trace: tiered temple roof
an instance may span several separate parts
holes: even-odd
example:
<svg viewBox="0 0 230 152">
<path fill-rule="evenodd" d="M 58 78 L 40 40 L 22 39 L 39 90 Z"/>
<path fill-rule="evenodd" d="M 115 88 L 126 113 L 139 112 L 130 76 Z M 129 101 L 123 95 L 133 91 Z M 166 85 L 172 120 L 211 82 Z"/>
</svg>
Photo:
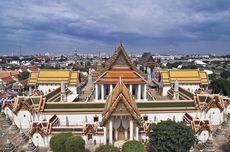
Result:
<svg viewBox="0 0 230 152">
<path fill-rule="evenodd" d="M 173 84 L 176 80 L 179 81 L 180 84 L 193 84 L 208 85 L 209 83 L 207 75 L 205 72 L 198 70 L 173 70 L 170 69 L 166 70 L 158 70 L 155 72 L 160 72 L 161 80 L 162 84 L 165 86 Z"/>
<path fill-rule="evenodd" d="M 37 72 L 31 72 L 28 85 L 32 85 L 31 86 L 39 84 L 60 84 L 63 80 L 65 84 L 70 85 L 75 85 L 77 84 L 79 79 L 79 75 L 78 72 L 75 72 L 71 70 L 41 70 Z"/>
<path fill-rule="evenodd" d="M 129 83 L 146 83 L 146 81 L 143 76 L 143 73 L 137 69 L 135 65 L 132 62 L 130 58 L 125 51 L 121 43 L 116 50 L 114 54 L 110 59 L 107 66 L 102 70 L 103 71 L 98 72 L 98 77 L 95 82 L 104 83 L 111 83 L 115 84 L 120 80 L 118 79 L 122 78 L 122 82 L 126 84 Z"/>
</svg>

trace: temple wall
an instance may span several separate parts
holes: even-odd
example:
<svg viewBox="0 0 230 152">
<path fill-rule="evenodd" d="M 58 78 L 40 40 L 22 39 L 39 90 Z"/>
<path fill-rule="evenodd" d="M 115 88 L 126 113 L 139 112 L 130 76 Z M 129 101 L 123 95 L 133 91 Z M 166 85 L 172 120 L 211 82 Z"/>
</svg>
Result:
<svg viewBox="0 0 230 152">
<path fill-rule="evenodd" d="M 211 108 L 206 114 L 206 118 L 210 120 L 212 125 L 218 125 L 222 123 L 223 121 L 223 112 L 219 112 L 221 111 L 217 108 Z"/>
<path fill-rule="evenodd" d="M 185 113 L 186 112 L 177 113 L 179 112 L 172 113 L 174 112 L 166 112 L 164 113 L 156 113 L 146 114 L 148 117 L 148 121 L 154 122 L 152 121 L 154 121 L 158 122 L 168 120 L 166 119 L 171 119 L 171 120 L 175 119 L 175 121 L 183 121 L 183 117 Z M 194 118 L 196 117 L 197 113 L 198 112 L 188 112 L 188 114 L 189 114 Z M 145 114 L 141 114 L 141 116 L 145 116 Z"/>
<path fill-rule="evenodd" d="M 179 84 L 179 86 L 187 90 L 191 90 L 189 91 L 194 93 L 194 91 L 200 88 L 200 85 L 198 84 Z"/>
<path fill-rule="evenodd" d="M 13 115 L 13 113 L 10 108 L 6 107 L 4 110 L 4 113 L 9 116 L 9 117 L 12 121 Z"/>
<path fill-rule="evenodd" d="M 209 131 L 205 130 L 203 131 L 199 134 L 197 134 L 197 136 L 198 140 L 202 142 L 203 143 L 205 143 L 207 140 L 209 136 Z"/>
<path fill-rule="evenodd" d="M 162 89 L 162 96 L 167 96 L 168 95 L 167 91 L 170 90 L 171 87 L 169 86 L 164 86 Z"/>
<path fill-rule="evenodd" d="M 190 90 L 190 92 L 191 92 L 195 93 L 193 92 L 201 87 L 200 86 L 199 84 L 179 84 L 179 87 L 181 87 L 185 89 L 186 90 Z M 171 87 L 169 86 L 164 86 L 162 89 L 162 96 L 167 96 L 168 95 L 167 91 L 170 90 Z"/>
<path fill-rule="evenodd" d="M 226 109 L 226 112 L 229 113 L 230 113 L 230 105 L 228 105 Z"/>
<path fill-rule="evenodd" d="M 35 146 L 44 147 L 48 147 L 49 145 L 50 140 L 52 136 L 44 136 L 42 137 L 39 133 L 35 133 L 34 135 L 33 133 L 32 140 L 35 145 Z"/>
<path fill-rule="evenodd" d="M 61 86 L 58 84 L 59 85 L 55 84 L 50 85 L 52 84 L 39 84 L 38 89 L 38 90 L 42 90 L 44 94 L 47 94 L 49 91 L 50 89 L 52 91 L 58 88 L 59 87 Z"/>
<path fill-rule="evenodd" d="M 21 127 L 22 129 L 26 129 L 30 128 L 31 123 L 32 119 L 32 116 L 30 112 L 25 110 L 21 110 L 16 114 L 18 115 L 14 115 L 14 119 L 15 123 L 18 127 L 19 128 Z"/>
<path fill-rule="evenodd" d="M 61 114 L 57 114 L 57 116 L 60 120 L 60 124 L 61 126 L 72 125 L 83 125 L 87 119 L 87 122 L 93 124 L 94 122 L 94 118 L 96 115 L 94 114 L 67 114 L 65 115 Z M 49 120 L 53 115 L 44 115 L 44 117 L 47 119 L 45 120 Z M 100 121 L 102 120 L 101 115 L 97 115 L 99 120 Z"/>
</svg>

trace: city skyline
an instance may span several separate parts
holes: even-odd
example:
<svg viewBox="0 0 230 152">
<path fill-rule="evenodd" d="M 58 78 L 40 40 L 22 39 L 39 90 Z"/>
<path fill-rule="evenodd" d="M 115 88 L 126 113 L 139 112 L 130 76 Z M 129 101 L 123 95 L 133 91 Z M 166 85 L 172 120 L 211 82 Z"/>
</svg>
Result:
<svg viewBox="0 0 230 152">
<path fill-rule="evenodd" d="M 229 28 L 230 22 L 228 19 L 230 15 L 230 4 L 227 0 L 195 1 L 185 1 L 179 0 L 173 1 L 141 1 L 93 1 L 73 2 L 75 1 L 62 2 L 58 0 L 50 1 L 41 1 L 37 2 L 31 1 L 21 1 L 16 0 L 12 1 L 1 1 L 0 4 L 0 35 L 0 55 L 9 54 L 20 54 L 20 49 L 23 54 L 42 54 L 48 52 L 51 54 L 69 54 L 69 51 L 73 51 L 77 49 L 82 53 L 89 53 L 103 52 L 111 54 L 114 50 L 116 45 L 121 41 L 124 43 L 125 47 L 129 53 L 149 52 L 167 54 L 228 54 L 229 50 L 230 31 Z"/>
</svg>

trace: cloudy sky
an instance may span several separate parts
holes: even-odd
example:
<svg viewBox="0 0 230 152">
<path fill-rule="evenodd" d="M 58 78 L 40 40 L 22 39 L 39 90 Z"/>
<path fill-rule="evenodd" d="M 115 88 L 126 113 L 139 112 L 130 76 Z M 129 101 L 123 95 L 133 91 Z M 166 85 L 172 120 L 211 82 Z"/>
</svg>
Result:
<svg viewBox="0 0 230 152">
<path fill-rule="evenodd" d="M 13 53 L 18 55 L 20 48 L 23 54 L 45 53 L 49 52 L 52 54 L 71 54 L 73 50 L 78 49 L 80 53 L 95 53 L 99 51 L 107 53 L 111 53 L 119 42 L 123 42 L 125 47 L 128 52 L 137 53 L 145 51 L 174 54 L 179 53 L 198 53 L 203 54 L 207 53 L 226 54 L 230 54 L 230 0 L 80 0 L 38 0 L 0 0 L 0 55 Z"/>
</svg>

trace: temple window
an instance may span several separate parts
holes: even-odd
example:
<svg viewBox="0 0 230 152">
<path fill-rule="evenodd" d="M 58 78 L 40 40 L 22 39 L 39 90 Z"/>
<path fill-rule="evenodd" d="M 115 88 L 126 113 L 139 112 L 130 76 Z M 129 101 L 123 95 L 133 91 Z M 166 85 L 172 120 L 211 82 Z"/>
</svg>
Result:
<svg viewBox="0 0 230 152">
<path fill-rule="evenodd" d="M 94 116 L 94 122 L 98 122 L 98 116 Z"/>
<path fill-rule="evenodd" d="M 92 134 L 88 134 L 88 137 L 87 135 L 88 140 L 92 139 Z"/>
<path fill-rule="evenodd" d="M 148 116 L 146 114 L 144 117 L 143 115 L 143 120 L 146 121 L 148 121 Z"/>
</svg>

